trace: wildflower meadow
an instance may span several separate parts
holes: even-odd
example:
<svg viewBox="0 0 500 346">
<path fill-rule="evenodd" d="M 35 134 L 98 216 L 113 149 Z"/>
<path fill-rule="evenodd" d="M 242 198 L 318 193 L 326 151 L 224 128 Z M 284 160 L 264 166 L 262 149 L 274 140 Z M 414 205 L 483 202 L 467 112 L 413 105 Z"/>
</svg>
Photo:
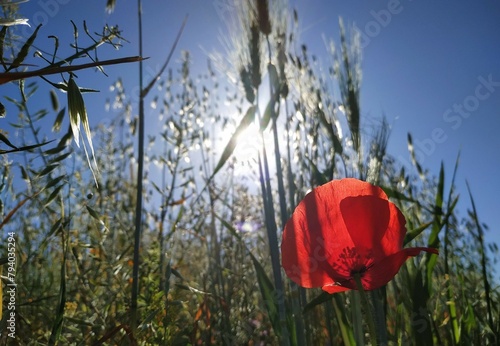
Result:
<svg viewBox="0 0 500 346">
<path fill-rule="evenodd" d="M 233 29 L 223 33 L 226 51 L 197 56 L 182 47 L 186 28 L 193 24 L 187 14 L 179 27 L 167 26 L 176 38 L 168 43 L 162 64 L 154 71 L 147 71 L 148 55 L 142 48 L 149 36 L 141 27 L 149 18 L 141 12 L 142 2 L 109 1 L 101 3 L 102 12 L 128 7 L 138 24 L 137 33 L 125 35 L 118 26 L 89 27 L 88 23 L 68 21 L 69 40 L 62 39 L 57 32 L 47 33 L 42 25 L 64 6 L 85 6 L 79 2 L 52 1 L 32 21 L 22 16 L 27 1 L 0 1 L 4 15 L 0 21 L 0 89 L 12 91 L 0 99 L 0 271 L 1 275 L 0 338 L 1 345 L 492 345 L 500 344 L 500 293 L 495 265 L 499 246 L 484 239 L 489 227 L 483 223 L 473 190 L 458 194 L 455 181 L 460 167 L 460 149 L 436 168 L 425 165 L 409 128 L 407 139 L 408 162 L 402 162 L 388 150 L 392 124 L 382 115 L 369 126 L 361 105 L 363 46 L 376 39 L 346 19 L 330 18 L 340 36 L 326 39 L 325 59 L 321 63 L 299 36 L 301 14 L 284 0 L 235 1 L 228 19 Z M 90 99 L 104 80 L 106 102 L 95 106 Z M 123 78 L 105 79 L 109 70 L 121 71 Z M 137 47 L 135 55 L 122 54 L 124 46 Z"/>
</svg>

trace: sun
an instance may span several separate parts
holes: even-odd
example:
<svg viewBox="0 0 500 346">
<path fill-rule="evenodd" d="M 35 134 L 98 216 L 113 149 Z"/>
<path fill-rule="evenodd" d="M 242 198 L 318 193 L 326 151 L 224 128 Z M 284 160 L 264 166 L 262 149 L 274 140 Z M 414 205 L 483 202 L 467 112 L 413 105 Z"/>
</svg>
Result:
<svg viewBox="0 0 500 346">
<path fill-rule="evenodd" d="M 259 155 L 264 149 L 268 152 L 274 150 L 272 135 L 269 130 L 265 131 L 261 133 L 257 119 L 237 136 L 235 149 L 229 160 L 234 175 L 239 177 L 251 175 L 257 177 Z M 220 132 L 219 140 L 215 146 L 215 152 L 219 157 L 226 147 L 236 131 L 237 124 L 232 124 L 227 126 Z"/>
</svg>

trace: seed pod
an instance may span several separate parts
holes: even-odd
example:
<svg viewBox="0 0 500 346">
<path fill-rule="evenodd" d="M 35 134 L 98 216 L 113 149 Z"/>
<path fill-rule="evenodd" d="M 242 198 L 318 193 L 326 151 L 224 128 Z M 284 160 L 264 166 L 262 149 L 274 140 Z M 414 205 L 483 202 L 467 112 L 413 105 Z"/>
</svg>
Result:
<svg viewBox="0 0 500 346">
<path fill-rule="evenodd" d="M 267 36 L 271 33 L 271 25 L 269 15 L 269 10 L 268 1 L 266 0 L 256 0 L 258 19 L 259 28 L 262 33 Z"/>
<path fill-rule="evenodd" d="M 260 62 L 260 36 L 259 29 L 256 23 L 252 23 L 250 30 L 250 39 L 249 46 L 250 54 L 251 66 L 250 70 L 252 78 L 252 86 L 257 90 L 261 83 Z"/>
</svg>

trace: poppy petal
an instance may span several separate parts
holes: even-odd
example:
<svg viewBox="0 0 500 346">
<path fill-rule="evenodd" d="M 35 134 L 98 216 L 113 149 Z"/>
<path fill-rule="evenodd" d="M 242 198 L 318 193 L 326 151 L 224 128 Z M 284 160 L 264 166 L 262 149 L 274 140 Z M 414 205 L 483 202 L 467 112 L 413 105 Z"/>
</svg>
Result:
<svg viewBox="0 0 500 346">
<path fill-rule="evenodd" d="M 406 248 L 398 252 L 388 256 L 376 263 L 363 274 L 362 279 L 362 283 L 365 290 L 372 290 L 380 287 L 388 283 L 398 272 L 403 263 L 410 257 L 420 254 L 420 252 L 425 251 L 431 253 L 438 254 L 438 250 L 434 248 L 418 247 L 414 248 Z"/>
<path fill-rule="evenodd" d="M 340 201 L 348 197 L 363 196 L 374 196 L 388 200 L 388 198 L 384 191 L 379 187 L 357 179 L 351 178 L 344 178 L 346 179 L 333 180 L 313 190 L 320 198 L 326 201 L 335 202 L 335 204 L 329 205 L 338 207 Z"/>
<path fill-rule="evenodd" d="M 374 196 L 357 196 L 355 197 L 347 197 L 341 201 L 340 206 L 343 220 L 359 255 L 365 258 L 379 258 L 383 257 L 383 251 L 380 251 L 381 240 L 386 232 L 390 217 L 389 212 L 388 201 Z"/>
<path fill-rule="evenodd" d="M 405 236 L 407 232 L 406 227 L 406 219 L 402 213 L 394 203 L 390 202 L 388 204 L 390 213 L 390 217 L 386 232 L 384 236 L 381 241 L 381 246 L 385 254 L 390 254 L 395 253 L 399 251 L 403 248 L 404 240 Z"/>
<path fill-rule="evenodd" d="M 331 294 L 336 293 L 343 292 L 349 290 L 351 290 L 351 288 L 346 287 L 336 284 L 329 284 L 331 285 L 326 285 L 322 287 L 323 290 Z"/>
<path fill-rule="evenodd" d="M 307 195 L 297 207 L 284 229 L 281 247 L 282 257 L 282 265 L 287 275 L 295 282 L 305 288 L 320 287 L 327 284 L 331 284 L 348 276 L 350 272 L 349 268 L 339 268 L 338 273 L 333 269 L 331 263 L 333 259 L 332 253 L 338 253 L 345 243 L 349 243 L 353 247 L 352 241 L 345 229 L 340 230 L 334 227 L 327 227 L 322 225 L 328 224 L 332 213 L 327 211 L 323 202 L 318 200 L 314 191 Z"/>
<path fill-rule="evenodd" d="M 403 240 L 406 233 L 405 222 L 405 218 L 396 206 L 387 200 L 374 196 L 358 196 L 356 197 L 347 197 L 341 201 L 340 206 L 343 219 L 347 229 L 351 237 L 360 256 L 377 261 L 386 256 L 401 250 L 403 245 Z"/>
</svg>

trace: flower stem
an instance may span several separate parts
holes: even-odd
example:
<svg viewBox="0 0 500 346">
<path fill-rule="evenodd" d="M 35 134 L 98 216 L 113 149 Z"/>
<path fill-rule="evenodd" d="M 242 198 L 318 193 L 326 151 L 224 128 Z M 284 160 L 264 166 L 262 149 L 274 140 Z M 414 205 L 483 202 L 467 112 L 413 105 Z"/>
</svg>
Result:
<svg viewBox="0 0 500 346">
<path fill-rule="evenodd" d="M 354 336 L 355 344 L 359 346 L 365 346 L 364 340 L 364 336 L 362 318 L 361 304 L 360 293 L 357 291 L 352 291 L 352 299 L 353 307 L 352 316 Z"/>
<path fill-rule="evenodd" d="M 387 346 L 388 344 L 386 321 L 384 306 L 385 296 L 385 287 L 384 287 L 371 291 L 370 297 L 373 303 L 374 317 L 375 322 L 378 341 L 378 346 Z"/>
<path fill-rule="evenodd" d="M 354 279 L 356 283 L 357 289 L 361 298 L 362 303 L 370 312 L 366 314 L 367 318 L 367 322 L 369 329 L 370 333 L 370 340 L 372 345 L 377 345 L 377 333 L 373 314 L 371 310 L 371 306 L 369 300 L 361 282 L 361 277 L 359 273 L 354 274 Z"/>
</svg>

